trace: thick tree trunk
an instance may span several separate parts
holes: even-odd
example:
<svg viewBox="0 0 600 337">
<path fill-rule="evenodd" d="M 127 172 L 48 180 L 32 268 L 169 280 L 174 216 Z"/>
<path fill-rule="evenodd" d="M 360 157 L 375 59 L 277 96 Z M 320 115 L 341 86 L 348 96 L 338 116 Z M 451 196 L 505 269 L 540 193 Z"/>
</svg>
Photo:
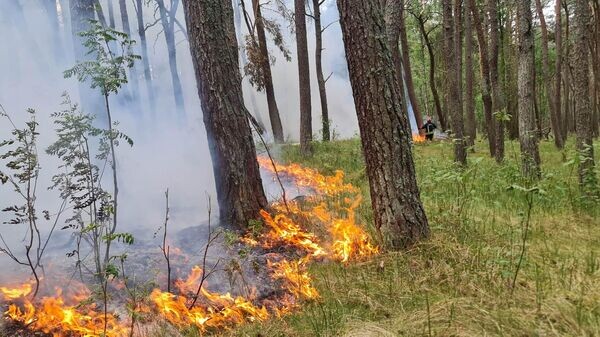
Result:
<svg viewBox="0 0 600 337">
<path fill-rule="evenodd" d="M 221 220 L 224 224 L 244 229 L 250 220 L 258 218 L 259 211 L 268 204 L 264 193 L 248 118 L 249 114 L 244 105 L 239 67 L 238 48 L 235 35 L 232 4 L 230 0 L 183 0 L 189 37 L 190 46 L 198 87 L 213 165 Z"/>
<path fill-rule="evenodd" d="M 386 35 L 383 15 L 384 11 L 381 3 L 376 1 L 337 0 L 350 77 L 359 123 L 375 221 L 375 225 L 388 248 L 395 249 L 406 247 L 429 235 L 428 222 L 421 202 L 415 175 L 415 170 L 410 145 L 411 131 L 407 117 L 402 111 L 403 96 L 399 89 L 395 69 L 387 43 L 381 43 L 381 37 Z"/>
<path fill-rule="evenodd" d="M 519 136 L 521 151 L 522 169 L 524 176 L 533 179 L 540 179 L 540 157 L 538 147 L 538 134 L 535 120 L 534 105 L 534 88 L 535 84 L 534 79 L 534 34 L 532 22 L 531 0 L 522 0 L 517 3 L 518 19 L 519 51 L 518 84 Z"/>
<path fill-rule="evenodd" d="M 452 3 L 451 0 L 442 0 L 444 39 L 444 54 L 446 69 L 446 78 L 448 98 L 448 105 L 447 110 L 449 111 L 451 126 L 451 135 L 454 145 L 454 161 L 462 165 L 466 165 L 466 145 L 463 133 L 464 127 L 463 116 L 460 98 L 460 91 L 458 71 L 458 57 L 457 44 L 454 42 L 456 37 Z"/>
<path fill-rule="evenodd" d="M 541 0 L 535 0 L 537 15 L 540 21 L 541 35 L 542 63 L 543 73 L 542 80 L 545 85 L 546 94 L 548 102 L 550 116 L 554 137 L 555 146 L 559 149 L 563 149 L 564 145 L 561 134 L 559 117 L 556 112 L 554 101 L 554 94 L 552 88 L 552 83 L 550 79 L 550 66 L 548 46 L 548 32 L 546 22 L 543 11 Z"/>
<path fill-rule="evenodd" d="M 494 156 L 498 164 L 504 160 L 504 121 L 498 118 L 498 114 L 501 113 L 504 106 L 504 100 L 499 81 L 498 61 L 499 55 L 499 22 L 497 4 L 496 0 L 486 0 L 487 6 L 490 33 L 489 38 L 490 42 L 489 47 L 489 52 L 488 56 L 489 64 L 490 80 L 492 92 L 492 109 L 495 121 L 494 120 L 495 130 L 495 151 Z"/>
<path fill-rule="evenodd" d="M 165 8 L 164 0 L 156 0 L 158 7 L 162 26 L 168 51 L 169 64 L 173 89 L 175 104 L 178 113 L 185 115 L 185 110 L 182 86 L 178 72 L 177 58 L 175 36 L 174 23 L 179 0 L 173 0 L 170 9 Z"/>
<path fill-rule="evenodd" d="M 580 185 L 584 194 L 596 193 L 597 183 L 595 167 L 593 141 L 592 118 L 592 110 L 589 93 L 589 62 L 588 53 L 590 13 L 587 0 L 574 0 L 574 39 L 573 62 L 574 96 L 576 113 L 576 121 L 577 149 L 579 153 L 579 175 Z"/>
<path fill-rule="evenodd" d="M 312 124 L 310 74 L 307 37 L 306 20 L 306 13 L 305 0 L 295 0 L 295 21 L 297 52 L 297 56 L 299 79 L 300 113 L 300 145 L 301 151 L 304 155 L 308 155 L 312 153 Z"/>
<path fill-rule="evenodd" d="M 134 101 L 138 101 L 139 97 L 139 83 L 138 79 L 135 65 L 129 69 L 129 79 L 128 83 L 130 84 L 131 92 L 132 97 Z M 124 33 L 131 37 L 131 30 L 129 21 L 129 17 L 127 7 L 126 0 L 119 0 L 119 5 L 122 25 Z"/>
<path fill-rule="evenodd" d="M 398 24 L 399 28 L 402 57 L 403 70 L 404 70 L 403 74 L 412 108 L 417 124 L 420 130 L 424 120 L 417 97 L 413 80 L 412 69 L 410 58 L 406 24 L 405 21 L 404 0 L 397 0 L 399 3 L 398 11 L 399 10 L 398 20 L 400 20 Z"/>
<path fill-rule="evenodd" d="M 256 32 L 261 56 L 261 67 L 267 100 L 270 122 L 275 142 L 280 143 L 284 143 L 284 136 L 282 124 L 279 111 L 276 100 L 271 70 L 270 59 L 267 44 L 265 31 L 260 2 L 259 0 L 253 0 L 252 4 L 254 12 Z"/>
<path fill-rule="evenodd" d="M 471 9 L 467 2 L 467 6 L 464 17 L 465 29 L 465 93 L 464 97 L 465 119 L 465 133 L 468 138 L 467 140 L 467 144 L 472 147 L 474 146 L 476 137 L 476 125 L 474 99 L 474 88 L 473 84 L 474 78 L 473 55 L 472 17 L 470 13 Z"/>
<path fill-rule="evenodd" d="M 482 89 L 482 98 L 484 110 L 485 124 L 491 156 L 495 156 L 496 149 L 495 122 L 492 109 L 491 84 L 489 68 L 488 51 L 488 46 L 482 22 L 480 18 L 479 11 L 475 4 L 475 0 L 467 0 L 470 7 L 477 38 L 480 58 L 480 66 Z"/>
<path fill-rule="evenodd" d="M 436 68 L 435 55 L 434 51 L 433 46 L 429 38 L 429 33 L 425 29 L 425 21 L 422 16 L 416 16 L 418 26 L 427 48 L 429 59 L 429 84 L 432 94 L 436 111 L 441 127 L 444 131 L 448 129 L 446 118 L 443 112 L 438 91 L 435 80 L 435 72 Z"/>
<path fill-rule="evenodd" d="M 315 26 L 315 39 L 316 43 L 315 50 L 315 60 L 321 107 L 322 131 L 322 141 L 330 141 L 331 137 L 330 132 L 330 121 L 326 88 L 326 81 L 323 73 L 322 60 L 323 45 L 322 36 L 323 30 L 321 20 L 321 14 L 320 7 L 323 0 L 313 0 L 313 6 Z"/>
<path fill-rule="evenodd" d="M 144 9 L 143 0 L 135 0 L 136 6 L 136 11 L 138 32 L 140 40 L 141 52 L 142 59 L 144 70 L 144 81 L 145 83 L 147 96 L 151 111 L 155 112 L 156 105 L 155 102 L 155 96 L 153 87 L 152 76 L 149 59 L 148 48 L 145 25 L 144 22 L 143 7 Z"/>
</svg>

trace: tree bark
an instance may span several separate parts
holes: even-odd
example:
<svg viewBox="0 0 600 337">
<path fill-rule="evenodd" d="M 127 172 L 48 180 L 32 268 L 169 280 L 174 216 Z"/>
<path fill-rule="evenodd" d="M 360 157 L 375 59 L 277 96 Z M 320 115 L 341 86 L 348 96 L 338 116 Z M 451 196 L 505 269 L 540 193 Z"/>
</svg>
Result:
<svg viewBox="0 0 600 337">
<path fill-rule="evenodd" d="M 566 141 L 568 133 L 571 129 L 571 122 L 572 118 L 569 116 L 571 115 L 570 106 L 571 78 L 569 70 L 570 66 L 570 26 L 569 9 L 568 4 L 565 0 L 562 5 L 565 11 L 565 36 L 564 43 L 565 41 L 564 50 L 565 52 L 563 58 L 563 62 L 567 66 L 563 68 L 564 86 L 564 99 L 563 122 L 562 126 L 563 138 Z"/>
<path fill-rule="evenodd" d="M 415 175 L 415 170 L 410 145 L 411 132 L 408 120 L 402 109 L 403 96 L 399 89 L 395 69 L 387 43 L 382 43 L 381 37 L 386 35 L 383 13 L 384 9 L 380 1 L 337 0 L 350 77 L 359 123 L 365 160 L 376 227 L 383 239 L 385 247 L 392 249 L 404 248 L 428 236 L 429 230 L 427 218 L 421 202 Z"/>
<path fill-rule="evenodd" d="M 543 71 L 542 80 L 545 85 L 546 94 L 548 102 L 551 122 L 554 136 L 554 141 L 555 145 L 558 149 L 562 149 L 564 145 L 560 129 L 560 121 L 555 109 L 556 105 L 554 103 L 554 94 L 552 88 L 552 83 L 550 77 L 550 66 L 548 46 L 548 32 L 546 22 L 543 11 L 541 0 L 535 0 L 537 15 L 540 21 L 541 37 L 542 61 L 542 67 Z M 558 43 L 556 48 L 559 48 Z"/>
<path fill-rule="evenodd" d="M 502 119 L 498 118 L 501 113 L 504 106 L 504 100 L 499 81 L 498 61 L 499 55 L 499 20 L 498 15 L 497 0 L 486 0 L 487 6 L 490 33 L 489 38 L 490 41 L 488 59 L 489 64 L 490 80 L 492 92 L 492 107 L 495 129 L 495 151 L 494 156 L 498 164 L 504 160 L 504 122 Z"/>
<path fill-rule="evenodd" d="M 323 45 L 322 36 L 323 30 L 321 20 L 321 12 L 320 7 L 324 0 L 313 0 L 313 6 L 315 26 L 315 60 L 320 99 L 321 107 L 322 131 L 322 141 L 331 141 L 330 126 L 330 121 L 326 88 L 326 81 L 323 73 L 322 60 Z"/>
<path fill-rule="evenodd" d="M 260 209 L 266 207 L 267 202 L 263 189 L 248 117 L 249 113 L 244 106 L 243 100 L 237 41 L 235 35 L 232 4 L 230 0 L 183 0 L 191 51 L 208 139 L 212 159 L 221 219 L 223 224 L 240 228 L 245 228 L 250 220 L 258 218 Z"/>
<path fill-rule="evenodd" d="M 436 111 L 441 127 L 444 131 L 448 129 L 447 121 L 442 109 L 438 91 L 435 80 L 435 72 L 436 66 L 434 49 L 432 44 L 429 38 L 430 33 L 425 30 L 425 21 L 423 17 L 419 15 L 414 17 L 417 19 L 418 26 L 427 48 L 429 59 L 429 84 L 432 94 Z"/>
<path fill-rule="evenodd" d="M 480 69 L 482 80 L 482 98 L 484 110 L 485 124 L 491 156 L 495 156 L 496 149 L 495 122 L 492 109 L 491 84 L 488 55 L 488 46 L 482 22 L 480 17 L 478 8 L 475 5 L 475 0 L 467 0 L 470 7 L 477 38 L 480 58 Z"/>
<path fill-rule="evenodd" d="M 473 79 L 474 81 L 473 58 L 473 44 L 472 21 L 472 17 L 470 13 L 471 9 L 467 1 L 467 6 L 464 17 L 465 29 L 465 93 L 464 97 L 465 119 L 465 126 L 467 138 L 467 144 L 472 147 L 475 145 L 476 133 L 476 121 L 475 117 L 474 94 Z"/>
<path fill-rule="evenodd" d="M 311 100 L 310 75 L 306 22 L 306 13 L 305 0 L 295 0 L 295 26 L 297 50 L 297 56 L 299 79 L 300 113 L 300 143 L 301 153 L 309 156 L 312 152 L 312 123 Z"/>
<path fill-rule="evenodd" d="M 463 134 L 464 126 L 462 110 L 460 98 L 460 91 L 458 71 L 458 55 L 456 39 L 452 0 L 442 0 L 444 39 L 444 54 L 446 69 L 446 78 L 448 98 L 448 103 L 447 110 L 449 111 L 451 126 L 451 135 L 454 145 L 454 160 L 461 165 L 466 165 L 466 145 Z"/>
<path fill-rule="evenodd" d="M 533 179 L 540 179 L 540 157 L 538 147 L 538 134 L 535 120 L 534 103 L 534 88 L 535 84 L 534 79 L 534 34 L 532 21 L 531 0 L 522 0 L 517 2 L 518 20 L 519 48 L 518 85 L 519 137 L 521 152 L 522 169 L 524 176 Z"/>
<path fill-rule="evenodd" d="M 398 18 L 400 21 L 398 25 L 400 30 L 400 38 L 402 57 L 402 62 L 404 71 L 403 74 L 412 108 L 416 121 L 416 123 L 420 131 L 424 120 L 417 97 L 413 80 L 412 69 L 410 58 L 406 24 L 405 21 L 404 0 L 396 0 L 400 3 L 398 9 L 400 12 Z"/>
<path fill-rule="evenodd" d="M 284 136 L 282 124 L 274 90 L 269 53 L 268 51 L 265 31 L 260 2 L 259 0 L 253 0 L 252 3 L 254 12 L 256 31 L 262 63 L 261 67 L 267 100 L 270 120 L 272 132 L 276 143 L 284 143 Z"/>
<path fill-rule="evenodd" d="M 403 58 L 400 45 L 400 25 L 401 21 L 399 17 L 402 15 L 402 11 L 400 10 L 401 2 L 400 0 L 386 0 L 384 20 L 386 25 L 386 31 L 388 47 L 390 51 L 397 77 L 397 83 L 401 94 L 405 95 L 402 104 L 403 113 L 410 119 L 408 107 L 408 101 L 411 99 L 406 99 L 405 80 L 404 73 Z"/>
<path fill-rule="evenodd" d="M 164 0 L 156 0 L 158 7 L 163 31 L 168 49 L 168 54 L 171 78 L 176 109 L 178 110 L 178 113 L 185 114 L 185 110 L 182 86 L 178 72 L 178 68 L 174 27 L 175 23 L 175 16 L 178 8 L 179 0 L 173 0 L 169 9 L 165 8 Z"/>
<path fill-rule="evenodd" d="M 554 109 L 559 126 L 555 131 L 560 131 L 559 135 L 555 132 L 555 137 L 560 137 L 561 139 L 557 142 L 564 144 L 565 139 L 563 135 L 565 126 L 561 116 L 562 106 L 561 102 L 562 96 L 562 51 L 563 47 L 562 42 L 562 31 L 561 0 L 556 0 L 554 9 L 555 13 L 555 70 L 554 93 L 554 101 L 553 99 Z"/>
<path fill-rule="evenodd" d="M 141 53 L 144 70 L 144 77 L 146 89 L 147 96 L 151 111 L 155 112 L 156 106 L 154 94 L 152 75 L 150 66 L 146 32 L 144 21 L 143 9 L 144 7 L 143 0 L 135 0 L 136 6 L 136 12 L 138 28 L 138 32 L 140 39 Z"/>
<path fill-rule="evenodd" d="M 588 53 L 590 13 L 587 0 L 574 0 L 574 34 L 573 67 L 574 95 L 576 114 L 576 138 L 577 148 L 579 155 L 579 179 L 582 190 L 585 194 L 597 193 L 597 184 L 595 168 L 593 141 L 592 118 L 592 110 L 589 93 L 589 62 Z"/>
</svg>

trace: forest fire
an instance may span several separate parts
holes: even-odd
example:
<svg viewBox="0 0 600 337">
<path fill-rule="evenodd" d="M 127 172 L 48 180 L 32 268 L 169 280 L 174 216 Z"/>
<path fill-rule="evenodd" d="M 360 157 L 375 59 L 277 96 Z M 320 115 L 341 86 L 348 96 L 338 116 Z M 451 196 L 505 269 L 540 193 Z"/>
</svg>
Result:
<svg viewBox="0 0 600 337">
<path fill-rule="evenodd" d="M 413 134 L 412 137 L 413 143 L 421 143 L 425 142 L 426 139 L 425 136 L 417 133 L 415 134 Z"/>
<path fill-rule="evenodd" d="M 240 239 L 241 243 L 267 254 L 266 267 L 267 274 L 273 281 L 272 294 L 265 297 L 254 294 L 243 296 L 208 291 L 210 285 L 201 266 L 193 266 L 187 278 L 174 281 L 175 291 L 171 292 L 155 289 L 148 296 L 149 300 L 135 309 L 140 313 L 152 313 L 178 328 L 194 326 L 203 332 L 215 329 L 229 328 L 247 322 L 263 321 L 272 316 L 281 316 L 298 307 L 303 300 L 314 300 L 320 298 L 307 266 L 314 260 L 330 259 L 343 262 L 364 258 L 378 253 L 378 248 L 371 243 L 368 235 L 358 223 L 356 211 L 361 202 L 360 190 L 345 182 L 343 172 L 337 170 L 333 176 L 325 176 L 316 171 L 296 164 L 288 165 L 273 164 L 269 159 L 260 157 L 259 162 L 262 168 L 272 173 L 276 170 L 282 178 L 290 180 L 306 190 L 309 195 L 297 200 L 282 200 L 272 204 L 269 211 L 261 211 L 264 228 L 259 234 L 248 234 Z M 76 285 L 78 290 L 65 296 L 59 288 L 53 295 L 31 301 L 32 283 L 26 283 L 21 286 L 12 288 L 0 287 L 0 296 L 9 304 L 5 317 L 34 331 L 40 331 L 54 337 L 97 336 L 105 332 L 109 337 L 133 336 L 131 318 L 123 318 L 111 312 L 105 312 L 92 298 L 91 292 L 84 285 Z"/>
</svg>

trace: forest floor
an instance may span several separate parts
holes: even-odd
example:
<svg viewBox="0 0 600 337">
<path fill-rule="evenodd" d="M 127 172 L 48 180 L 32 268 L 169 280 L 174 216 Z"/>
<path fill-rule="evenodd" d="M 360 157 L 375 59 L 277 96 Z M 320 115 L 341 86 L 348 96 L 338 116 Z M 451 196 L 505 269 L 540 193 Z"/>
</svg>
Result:
<svg viewBox="0 0 600 337">
<path fill-rule="evenodd" d="M 243 326 L 221 334 L 225 336 L 600 336 L 600 209 L 599 202 L 579 197 L 577 181 L 577 169 L 574 150 L 557 151 L 550 141 L 541 143 L 543 178 L 536 186 L 526 186 L 519 173 L 519 142 L 506 142 L 506 162 L 499 166 L 488 155 L 483 142 L 477 144 L 477 152 L 470 154 L 468 169 L 460 170 L 453 165 L 451 143 L 416 144 L 414 153 L 420 189 L 431 227 L 431 238 L 404 252 L 382 254 L 369 260 L 345 265 L 335 262 L 313 263 L 309 269 L 321 298 L 304 304 L 300 310 L 282 318 Z M 315 155 L 309 159 L 301 157 L 296 146 L 284 147 L 280 159 L 285 162 L 296 162 L 330 174 L 340 169 L 345 171 L 347 180 L 361 189 L 364 197 L 359 213 L 361 222 L 369 226 L 373 223 L 366 175 L 359 140 L 315 144 Z M 572 139 L 567 149 L 575 148 Z M 193 332 L 184 335 L 199 336 Z"/>
</svg>

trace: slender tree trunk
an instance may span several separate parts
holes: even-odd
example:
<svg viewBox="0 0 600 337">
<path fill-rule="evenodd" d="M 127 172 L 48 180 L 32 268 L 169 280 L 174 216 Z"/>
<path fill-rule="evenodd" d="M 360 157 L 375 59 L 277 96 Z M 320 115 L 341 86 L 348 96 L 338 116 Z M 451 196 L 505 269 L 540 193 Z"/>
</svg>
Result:
<svg viewBox="0 0 600 337">
<path fill-rule="evenodd" d="M 43 0 L 44 9 L 45 9 L 50 26 L 52 39 L 53 41 L 52 43 L 54 51 L 54 57 L 57 64 L 64 61 L 63 45 L 62 40 L 60 34 L 60 28 L 56 2 L 55 0 Z"/>
<path fill-rule="evenodd" d="M 532 21 L 531 0 L 522 0 L 517 3 L 518 19 L 519 49 L 518 86 L 519 131 L 519 136 L 521 151 L 522 169 L 524 176 L 533 179 L 540 179 L 540 157 L 538 147 L 538 134 L 535 121 L 534 104 L 534 74 L 535 70 L 534 59 L 534 34 Z"/>
<path fill-rule="evenodd" d="M 113 4 L 113 0 L 109 0 L 108 2 L 107 0 L 108 6 L 109 20 L 109 24 L 110 28 L 114 29 L 116 28 L 115 21 L 114 9 Z"/>
<path fill-rule="evenodd" d="M 388 248 L 395 249 L 406 247 L 429 235 L 428 222 L 420 198 L 410 146 L 411 131 L 407 117 L 402 111 L 402 102 L 403 96 L 399 89 L 397 77 L 388 45 L 379 41 L 386 33 L 383 15 L 384 9 L 380 1 L 337 0 L 350 77 L 359 123 L 375 221 L 375 225 Z"/>
<path fill-rule="evenodd" d="M 155 100 L 155 96 L 153 88 L 153 83 L 151 70 L 150 65 L 146 32 L 144 21 L 143 9 L 144 7 L 143 0 L 135 0 L 136 6 L 136 12 L 139 38 L 140 38 L 141 53 L 144 70 L 144 79 L 148 101 L 150 106 L 151 111 L 155 112 L 156 105 Z"/>
<path fill-rule="evenodd" d="M 422 16 L 414 16 L 417 20 L 418 26 L 427 48 L 429 59 L 429 84 L 432 94 L 436 111 L 441 127 L 444 131 L 448 129 L 446 118 L 443 112 L 439 95 L 436 84 L 435 77 L 436 64 L 435 59 L 435 55 L 434 51 L 433 46 L 429 38 L 429 33 L 425 29 L 425 21 Z"/>
<path fill-rule="evenodd" d="M 482 22 L 480 18 L 479 11 L 475 4 L 475 0 L 467 0 L 470 7 L 477 38 L 480 58 L 480 68 L 482 80 L 482 98 L 484 110 L 485 123 L 491 157 L 495 155 L 496 150 L 495 121 L 492 110 L 491 84 L 488 55 L 488 46 Z"/>
<path fill-rule="evenodd" d="M 465 29 L 465 93 L 464 97 L 465 119 L 465 124 L 466 134 L 468 138 L 467 143 L 474 150 L 473 146 L 475 145 L 476 133 L 476 127 L 474 99 L 474 90 L 473 83 L 474 79 L 473 54 L 473 43 L 472 22 L 471 9 L 467 2 L 467 6 L 464 17 Z"/>
<path fill-rule="evenodd" d="M 541 34 L 542 64 L 543 71 L 542 80 L 545 85 L 546 95 L 548 100 L 551 123 L 553 131 L 555 145 L 558 149 L 562 149 L 564 146 L 562 139 L 560 128 L 560 121 L 555 109 L 554 98 L 550 76 L 549 56 L 548 45 L 548 33 L 541 0 L 535 0 L 537 14 L 540 22 Z"/>
<path fill-rule="evenodd" d="M 181 83 L 178 71 L 177 57 L 175 37 L 174 22 L 179 0 L 173 0 L 170 9 L 165 8 L 164 0 L 156 0 L 160 14 L 160 18 L 164 33 L 165 39 L 168 49 L 169 64 L 175 104 L 178 113 L 185 115 L 185 110 L 182 86 Z"/>
<path fill-rule="evenodd" d="M 405 19 L 404 7 L 405 5 L 404 0 L 399 0 L 399 5 L 398 10 L 400 11 L 398 18 L 400 21 L 398 25 L 400 30 L 400 40 L 404 73 L 403 74 L 412 108 L 418 128 L 420 129 L 423 123 L 423 117 L 417 97 L 413 80 L 412 69 L 410 58 L 406 24 Z"/>
<path fill-rule="evenodd" d="M 139 83 L 136 69 L 135 65 L 129 69 L 129 78 L 128 83 L 130 84 L 132 99 L 137 102 L 139 99 Z M 124 33 L 131 37 L 131 30 L 129 21 L 129 17 L 127 7 L 126 0 L 119 0 L 120 12 L 122 25 Z"/>
<path fill-rule="evenodd" d="M 306 13 L 305 0 L 295 0 L 295 22 L 296 36 L 299 82 L 300 108 L 300 143 L 301 151 L 304 155 L 308 155 L 312 153 L 312 123 L 311 100 L 310 75 L 307 37 L 306 20 Z"/>
<path fill-rule="evenodd" d="M 244 229 L 250 220 L 257 218 L 260 210 L 266 206 L 267 202 L 263 189 L 248 117 L 249 113 L 244 107 L 239 64 L 238 47 L 236 39 L 231 0 L 183 0 L 189 38 L 190 46 L 197 82 L 213 165 L 221 220 L 224 224 Z"/>
<path fill-rule="evenodd" d="M 574 96 L 576 113 L 576 121 L 577 149 L 579 153 L 579 178 L 582 191 L 586 194 L 597 193 L 597 182 L 595 168 L 593 140 L 593 131 L 591 123 L 592 117 L 592 110 L 589 93 L 589 63 L 588 52 L 590 15 L 590 11 L 587 0 L 574 0 L 574 31 L 575 35 L 573 61 Z"/>
<path fill-rule="evenodd" d="M 388 46 L 396 72 L 398 85 L 400 93 L 406 96 L 404 73 L 404 69 L 400 44 L 400 25 L 401 21 L 399 18 L 402 13 L 400 9 L 401 4 L 401 0 L 387 0 L 385 6 L 385 11 L 384 20 L 386 24 L 386 29 Z M 409 101 L 411 99 L 402 99 L 402 105 L 403 113 L 410 119 L 408 107 Z"/>
<path fill-rule="evenodd" d="M 555 140 L 555 143 L 562 143 L 564 148 L 564 143 L 565 139 L 564 134 L 565 125 L 563 124 L 562 113 L 561 114 L 562 106 L 561 102 L 562 96 L 562 51 L 563 47 L 562 40 L 562 25 L 561 6 L 562 8 L 561 0 L 555 0 L 555 55 L 555 71 L 554 94 L 553 105 L 554 103 L 554 109 L 559 126 L 554 132 L 555 136 L 561 138 L 559 141 Z M 558 135 L 556 131 L 559 131 Z"/>
<path fill-rule="evenodd" d="M 331 137 L 330 132 L 330 121 L 326 88 L 326 81 L 323 73 L 322 60 L 323 45 L 322 38 L 323 29 L 321 22 L 321 14 L 320 7 L 323 1 L 324 0 L 313 0 L 313 6 L 315 26 L 315 39 L 316 43 L 315 50 L 315 60 L 321 107 L 322 131 L 322 137 L 323 141 L 330 141 Z"/>
<path fill-rule="evenodd" d="M 108 28 L 109 27 L 105 16 L 104 13 L 100 0 L 95 0 L 94 3 L 95 10 L 96 12 L 97 18 L 102 27 Z"/>
<path fill-rule="evenodd" d="M 449 111 L 451 126 L 451 135 L 454 145 L 454 160 L 461 165 L 466 165 L 466 145 L 463 134 L 464 125 L 462 109 L 460 99 L 460 91 L 458 71 L 458 54 L 456 40 L 455 28 L 453 12 L 453 8 L 451 0 L 442 0 L 444 39 L 444 55 L 446 66 L 446 78 L 448 98 L 448 105 L 447 110 Z"/>
<path fill-rule="evenodd" d="M 492 109 L 495 121 L 495 152 L 494 156 L 498 164 L 504 160 L 504 121 L 498 118 L 498 114 L 500 114 L 504 106 L 504 100 L 499 81 L 498 61 L 499 55 L 499 22 L 497 5 L 496 0 L 486 0 L 489 22 L 489 28 L 490 32 L 489 39 L 490 41 L 488 58 L 489 62 L 490 80 L 492 92 Z"/>
<path fill-rule="evenodd" d="M 276 143 L 284 143 L 284 136 L 282 124 L 279 111 L 276 100 L 275 95 L 271 70 L 270 59 L 267 44 L 265 31 L 260 2 L 259 0 L 253 0 L 253 7 L 255 19 L 255 24 L 260 53 L 261 53 L 262 72 L 269 112 L 269 116 L 274 139 Z"/>
<path fill-rule="evenodd" d="M 570 104 L 571 78 L 569 69 L 570 67 L 570 38 L 569 11 L 567 2 L 566 1 L 561 3 L 565 11 L 565 30 L 564 51 L 565 51 L 563 59 L 566 66 L 563 68 L 564 86 L 564 99 L 563 124 L 563 139 L 566 141 L 568 133 L 571 129 L 571 117 Z"/>
</svg>

